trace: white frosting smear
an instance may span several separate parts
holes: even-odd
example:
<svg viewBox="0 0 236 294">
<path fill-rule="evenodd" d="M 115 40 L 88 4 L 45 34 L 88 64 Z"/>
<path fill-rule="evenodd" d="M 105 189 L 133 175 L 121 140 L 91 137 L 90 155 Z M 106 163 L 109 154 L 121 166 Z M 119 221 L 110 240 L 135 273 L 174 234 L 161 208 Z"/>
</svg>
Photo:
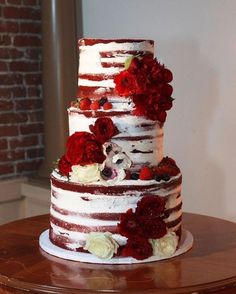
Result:
<svg viewBox="0 0 236 294">
<path fill-rule="evenodd" d="M 107 62 L 112 64 L 117 63 L 124 63 L 126 59 L 130 54 L 125 53 L 125 51 L 140 51 L 153 53 L 155 47 L 149 41 L 133 42 L 129 42 L 119 43 L 110 41 L 110 43 L 100 43 L 92 45 L 82 45 L 78 48 L 80 48 L 79 73 L 82 74 L 104 74 L 109 75 L 114 74 L 118 74 L 124 68 L 112 67 L 114 66 L 108 67 L 103 67 L 101 62 Z M 111 58 L 102 58 L 99 52 L 111 52 L 113 53 Z M 118 53 L 114 53 L 117 51 L 123 50 L 125 54 Z"/>
</svg>

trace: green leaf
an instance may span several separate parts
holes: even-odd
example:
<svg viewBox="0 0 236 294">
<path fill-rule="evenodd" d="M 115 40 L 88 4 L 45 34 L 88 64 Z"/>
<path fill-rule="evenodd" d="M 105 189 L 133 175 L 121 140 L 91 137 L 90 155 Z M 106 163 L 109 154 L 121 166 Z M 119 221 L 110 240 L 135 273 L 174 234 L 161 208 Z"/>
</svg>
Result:
<svg viewBox="0 0 236 294">
<path fill-rule="evenodd" d="M 135 57 L 133 56 L 128 57 L 125 61 L 125 69 L 126 71 L 129 67 L 131 63 L 133 58 Z"/>
</svg>

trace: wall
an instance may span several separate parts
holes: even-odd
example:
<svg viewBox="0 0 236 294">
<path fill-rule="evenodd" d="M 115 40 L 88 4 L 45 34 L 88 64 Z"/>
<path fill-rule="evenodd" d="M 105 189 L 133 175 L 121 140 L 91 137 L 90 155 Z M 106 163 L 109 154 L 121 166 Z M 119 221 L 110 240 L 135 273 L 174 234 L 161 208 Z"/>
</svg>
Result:
<svg viewBox="0 0 236 294">
<path fill-rule="evenodd" d="M 158 58 L 171 68 L 174 74 L 174 108 L 169 112 L 167 122 L 165 126 L 165 153 L 174 157 L 183 171 L 183 183 L 184 211 L 210 215 L 236 221 L 236 204 L 235 181 L 236 159 L 235 153 L 236 141 L 236 120 L 235 116 L 236 100 L 236 0 L 145 0 L 131 0 L 127 1 L 107 0 L 83 0 L 83 17 L 84 35 L 88 37 L 109 38 L 150 38 L 155 40 Z"/>
<path fill-rule="evenodd" d="M 0 0 L 0 179 L 32 174 L 37 170 L 42 161 L 43 155 L 43 144 L 42 140 L 43 124 L 42 99 L 41 74 L 41 4 L 40 0 Z"/>
</svg>

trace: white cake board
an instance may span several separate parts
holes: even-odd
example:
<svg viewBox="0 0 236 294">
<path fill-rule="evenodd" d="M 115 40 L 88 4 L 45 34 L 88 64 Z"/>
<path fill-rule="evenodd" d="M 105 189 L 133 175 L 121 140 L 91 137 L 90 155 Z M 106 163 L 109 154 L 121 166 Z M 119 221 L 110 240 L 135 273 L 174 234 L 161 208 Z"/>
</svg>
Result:
<svg viewBox="0 0 236 294">
<path fill-rule="evenodd" d="M 148 258 L 144 260 L 137 260 L 131 257 L 115 257 L 109 260 L 104 260 L 97 257 L 89 253 L 85 253 L 72 251 L 61 248 L 55 245 L 50 241 L 49 236 L 49 230 L 46 230 L 40 235 L 39 242 L 40 247 L 46 252 L 54 256 L 64 259 L 89 263 L 104 264 L 131 264 L 144 263 L 162 260 L 167 259 L 167 257 L 163 257 L 153 256 Z M 192 234 L 188 231 L 183 229 L 180 243 L 178 248 L 174 255 L 170 257 L 172 258 L 182 254 L 186 252 L 192 248 L 193 244 L 193 238 Z"/>
</svg>

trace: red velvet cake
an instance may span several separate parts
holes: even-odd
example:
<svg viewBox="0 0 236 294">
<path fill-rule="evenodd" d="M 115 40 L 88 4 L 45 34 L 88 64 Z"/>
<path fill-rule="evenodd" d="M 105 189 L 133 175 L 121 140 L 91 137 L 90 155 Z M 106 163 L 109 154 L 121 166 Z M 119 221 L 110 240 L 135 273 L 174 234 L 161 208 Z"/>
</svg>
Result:
<svg viewBox="0 0 236 294">
<path fill-rule="evenodd" d="M 163 155 L 163 128 L 168 110 L 172 108 L 172 72 L 154 58 L 154 44 L 153 40 L 121 39 L 108 40 L 98 39 L 82 39 L 78 41 L 79 53 L 78 96 L 68 110 L 70 136 L 67 141 L 65 153 L 60 159 L 51 176 L 50 241 L 55 245 L 69 251 L 88 253 L 95 258 L 111 262 L 116 259 L 129 258 L 145 262 L 174 256 L 181 238 L 181 223 L 182 213 L 181 186 L 182 178 L 181 173 L 174 160 Z"/>
</svg>

